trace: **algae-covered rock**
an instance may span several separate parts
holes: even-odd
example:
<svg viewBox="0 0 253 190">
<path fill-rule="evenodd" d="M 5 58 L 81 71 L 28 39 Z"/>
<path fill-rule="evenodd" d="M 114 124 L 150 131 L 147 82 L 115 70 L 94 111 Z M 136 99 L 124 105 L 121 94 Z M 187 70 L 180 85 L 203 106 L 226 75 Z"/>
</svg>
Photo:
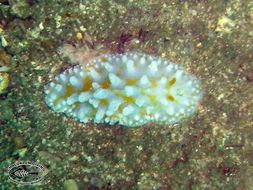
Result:
<svg viewBox="0 0 253 190">
<path fill-rule="evenodd" d="M 52 154 L 46 151 L 39 151 L 38 156 L 39 154 L 39 159 L 41 159 L 43 161 L 47 162 L 50 166 L 52 168 L 56 168 L 57 163 L 61 161 L 61 159 L 55 155 Z"/>
<path fill-rule="evenodd" d="M 19 149 L 19 148 L 23 148 L 25 145 L 24 138 L 20 136 L 16 136 L 15 138 L 14 136 L 13 142 L 14 140 L 15 147 Z"/>
<path fill-rule="evenodd" d="M 29 1 L 23 0 L 11 0 L 10 2 L 11 6 L 11 10 L 12 14 L 23 19 L 24 19 L 31 15 L 31 12 L 29 8 L 29 4 L 27 2 Z"/>
<path fill-rule="evenodd" d="M 0 71 L 0 95 L 3 91 L 4 93 L 4 90 L 8 87 L 9 83 L 9 75 L 6 73 L 1 73 Z"/>
<path fill-rule="evenodd" d="M 70 180 L 66 180 L 64 183 L 64 189 L 67 190 L 78 190 L 78 186 L 75 180 L 73 179 L 68 179 Z"/>
</svg>

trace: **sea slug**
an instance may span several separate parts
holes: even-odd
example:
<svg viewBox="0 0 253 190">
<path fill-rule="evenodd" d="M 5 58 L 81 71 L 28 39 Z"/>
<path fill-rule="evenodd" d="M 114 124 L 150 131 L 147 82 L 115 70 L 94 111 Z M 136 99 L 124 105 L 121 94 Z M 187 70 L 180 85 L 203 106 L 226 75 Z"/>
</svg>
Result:
<svg viewBox="0 0 253 190">
<path fill-rule="evenodd" d="M 92 121 L 96 123 L 118 124 L 130 127 L 134 127 L 143 125 L 147 123 L 154 122 L 160 124 L 172 124 L 194 113 L 203 93 L 198 79 L 192 75 L 185 72 L 180 66 L 158 57 L 136 52 L 129 52 L 122 54 L 108 54 L 99 56 L 88 64 L 78 65 L 66 71 L 55 77 L 55 80 L 45 86 L 45 100 L 48 106 L 52 108 L 55 112 L 61 112 L 78 120 L 85 123 Z"/>
</svg>

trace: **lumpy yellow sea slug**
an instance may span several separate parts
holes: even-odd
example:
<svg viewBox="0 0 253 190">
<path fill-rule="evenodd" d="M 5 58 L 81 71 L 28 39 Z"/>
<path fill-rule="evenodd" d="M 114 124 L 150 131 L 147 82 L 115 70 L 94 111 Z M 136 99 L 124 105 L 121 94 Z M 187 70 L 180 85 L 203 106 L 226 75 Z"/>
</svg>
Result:
<svg viewBox="0 0 253 190">
<path fill-rule="evenodd" d="M 100 56 L 96 58 L 88 64 L 84 65 L 79 65 L 67 70 L 56 77 L 54 81 L 45 86 L 45 100 L 48 106 L 52 108 L 55 112 L 61 112 L 78 120 L 85 123 L 92 121 L 96 123 L 119 124 L 129 127 L 134 127 L 143 125 L 147 123 L 154 122 L 160 124 L 172 124 L 177 122 L 183 118 L 194 113 L 196 107 L 202 96 L 202 92 L 199 80 L 192 75 L 187 73 L 179 66 L 161 58 L 137 52 L 130 52 L 122 54 L 109 54 Z"/>
</svg>

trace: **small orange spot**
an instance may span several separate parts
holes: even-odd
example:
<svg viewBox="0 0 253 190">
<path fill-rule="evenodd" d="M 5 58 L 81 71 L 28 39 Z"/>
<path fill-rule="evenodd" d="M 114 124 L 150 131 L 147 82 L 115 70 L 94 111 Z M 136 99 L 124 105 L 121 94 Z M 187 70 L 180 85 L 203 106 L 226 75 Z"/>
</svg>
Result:
<svg viewBox="0 0 253 190">
<path fill-rule="evenodd" d="M 108 89 L 110 87 L 110 83 L 107 81 L 105 81 L 100 84 L 101 88 L 106 89 Z"/>
<path fill-rule="evenodd" d="M 176 82 L 176 78 L 174 78 L 168 82 L 166 86 L 168 87 L 166 88 L 169 88 L 175 84 Z"/>
<path fill-rule="evenodd" d="M 73 94 L 77 92 L 79 92 L 71 86 L 69 85 L 68 84 L 65 88 L 66 92 L 64 95 L 59 97 L 53 101 L 54 106 L 55 105 L 62 99 L 66 99 L 72 95 Z"/>
<path fill-rule="evenodd" d="M 136 100 L 132 97 L 130 97 L 124 96 L 123 99 L 127 104 L 133 104 L 135 101 Z"/>
<path fill-rule="evenodd" d="M 69 97 L 76 92 L 78 91 L 72 87 L 73 86 L 68 85 L 65 87 L 66 91 L 66 92 L 62 98 L 65 99 Z"/>
<path fill-rule="evenodd" d="M 92 88 L 92 80 L 88 77 L 86 77 L 83 82 L 83 87 L 81 91 L 90 91 Z"/>
<path fill-rule="evenodd" d="M 128 79 L 126 82 L 127 85 L 135 85 L 137 81 L 134 79 Z"/>
<path fill-rule="evenodd" d="M 100 104 L 103 105 L 108 105 L 108 100 L 106 99 L 101 99 Z"/>
<path fill-rule="evenodd" d="M 171 94 L 167 94 L 166 98 L 167 98 L 168 101 L 170 101 L 174 102 L 175 100 L 175 99 Z"/>
</svg>

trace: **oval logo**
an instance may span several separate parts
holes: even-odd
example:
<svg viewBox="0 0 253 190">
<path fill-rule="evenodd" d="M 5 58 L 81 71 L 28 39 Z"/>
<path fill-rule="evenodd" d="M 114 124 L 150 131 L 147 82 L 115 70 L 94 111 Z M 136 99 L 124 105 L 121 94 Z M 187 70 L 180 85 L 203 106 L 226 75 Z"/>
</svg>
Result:
<svg viewBox="0 0 253 190">
<path fill-rule="evenodd" d="M 47 169 L 42 166 L 42 165 L 35 162 L 26 161 L 24 162 L 20 161 L 22 162 L 16 162 L 16 163 L 11 165 L 8 167 L 8 171 L 9 179 L 14 182 L 18 184 L 25 185 L 29 185 L 37 183 L 41 181 L 47 173 Z"/>
</svg>

